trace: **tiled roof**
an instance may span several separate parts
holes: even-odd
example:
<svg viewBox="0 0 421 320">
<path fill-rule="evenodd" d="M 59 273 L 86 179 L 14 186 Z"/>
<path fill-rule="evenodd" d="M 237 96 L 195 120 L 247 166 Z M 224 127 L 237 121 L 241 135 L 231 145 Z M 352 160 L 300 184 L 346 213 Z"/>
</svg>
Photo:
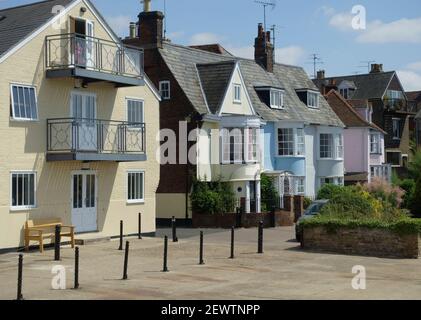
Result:
<svg viewBox="0 0 421 320">
<path fill-rule="evenodd" d="M 421 91 L 413 91 L 411 92 L 406 92 L 406 94 L 408 98 L 409 101 L 421 101 Z"/>
<path fill-rule="evenodd" d="M 0 16 L 5 17 L 0 20 L 0 56 L 1 56 L 47 22 L 54 17 L 52 12 L 52 8 L 57 5 L 66 6 L 76 0 L 49 0 L 0 10 Z"/>
<path fill-rule="evenodd" d="M 292 121 L 302 121 L 313 124 L 337 126 L 343 126 L 343 124 L 330 107 L 325 99 L 321 96 L 319 109 L 309 109 L 298 97 L 295 90 L 301 88 L 306 88 L 317 90 L 317 88 L 310 79 L 302 68 L 293 66 L 278 64 L 274 65 L 274 73 L 269 73 L 253 60 L 218 54 L 213 53 L 193 48 L 168 43 L 164 43 L 163 47 L 160 51 L 162 57 L 192 104 L 200 114 L 207 114 L 208 112 L 200 84 L 204 74 L 199 77 L 201 65 L 205 64 L 227 62 L 233 63 L 238 62 L 240 70 L 246 84 L 248 93 L 257 114 L 267 121 L 287 120 Z M 285 89 L 284 110 L 273 110 L 259 98 L 255 88 L 265 86 Z M 210 104 L 215 105 L 215 101 Z"/>
<path fill-rule="evenodd" d="M 386 134 L 386 132 L 374 124 L 367 121 L 357 112 L 354 109 L 337 91 L 331 90 L 326 96 L 326 98 L 331 107 L 341 120 L 347 127 L 361 127 L 366 128 L 368 127 Z"/>
<path fill-rule="evenodd" d="M 228 86 L 235 67 L 235 61 L 225 61 L 227 62 L 222 62 L 207 64 L 198 64 L 197 67 L 199 74 L 200 79 L 207 103 L 209 108 L 212 113 L 216 113 L 219 109 L 222 103 Z"/>
<path fill-rule="evenodd" d="M 352 99 L 378 99 L 382 98 L 387 89 L 390 82 L 395 74 L 395 71 L 389 72 L 383 72 L 357 75 L 345 76 L 331 77 L 323 79 L 314 79 L 313 81 L 320 90 L 323 84 L 330 85 L 332 81 L 336 81 L 336 85 L 340 85 L 341 81 L 349 81 L 354 83 L 356 87 L 355 93 L 353 94 Z"/>
</svg>

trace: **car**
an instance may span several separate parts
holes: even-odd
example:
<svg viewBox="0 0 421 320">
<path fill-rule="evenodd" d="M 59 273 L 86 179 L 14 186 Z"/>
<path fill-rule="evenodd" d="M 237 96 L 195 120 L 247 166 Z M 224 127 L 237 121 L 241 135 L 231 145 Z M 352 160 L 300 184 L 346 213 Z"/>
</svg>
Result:
<svg viewBox="0 0 421 320">
<path fill-rule="evenodd" d="M 329 201 L 330 200 L 317 200 L 313 202 L 312 202 L 310 206 L 305 211 L 303 216 L 299 218 L 297 222 L 295 227 L 296 235 L 296 240 L 301 243 L 302 235 L 302 229 L 300 225 L 301 225 L 302 221 L 313 218 L 319 214 L 321 210 Z"/>
</svg>

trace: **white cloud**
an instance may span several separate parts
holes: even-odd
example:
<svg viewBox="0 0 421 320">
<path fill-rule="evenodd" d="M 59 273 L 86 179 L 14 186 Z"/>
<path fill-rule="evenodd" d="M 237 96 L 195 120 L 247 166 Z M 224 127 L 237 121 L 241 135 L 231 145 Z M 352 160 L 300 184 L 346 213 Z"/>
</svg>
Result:
<svg viewBox="0 0 421 320">
<path fill-rule="evenodd" d="M 367 25 L 367 29 L 361 34 L 357 38 L 358 42 L 369 43 L 421 43 L 421 18 L 412 19 L 408 19 L 404 18 L 404 19 L 397 20 L 389 23 L 385 23 L 379 20 L 372 22 Z"/>
<path fill-rule="evenodd" d="M 417 91 L 421 90 L 421 74 L 410 70 L 400 70 L 398 71 L 397 72 L 399 77 L 406 92 L 407 91 Z"/>
<path fill-rule="evenodd" d="M 226 38 L 223 36 L 212 33 L 210 33 L 204 32 L 206 33 L 202 33 L 194 34 L 190 39 L 190 45 L 199 45 L 208 44 L 221 43 Z"/>
<path fill-rule="evenodd" d="M 410 19 L 404 18 L 387 23 L 380 20 L 368 21 L 366 24 L 366 29 L 357 30 L 358 34 L 356 40 L 361 43 L 372 43 L 376 44 L 395 43 L 421 43 L 421 18 Z M 352 21 L 354 17 L 351 11 L 349 12 L 337 12 L 334 8 L 325 6 L 320 8 L 319 8 L 317 12 L 322 12 L 329 20 L 329 25 L 334 28 L 341 31 L 355 31 L 352 27 Z"/>
<path fill-rule="evenodd" d="M 305 50 L 298 46 L 289 46 L 282 48 L 277 48 L 275 54 L 276 62 L 281 63 L 293 65 L 299 64 L 302 60 L 305 54 Z M 237 47 L 226 45 L 228 46 L 224 46 L 229 52 L 236 56 L 250 59 L 254 59 L 254 47 L 250 46 L 246 47 Z"/>
<path fill-rule="evenodd" d="M 415 71 L 420 71 L 421 73 L 421 61 L 417 62 L 415 62 L 408 65 L 407 68 L 408 69 Z"/>
<path fill-rule="evenodd" d="M 132 20 L 131 16 L 119 15 L 117 16 L 112 16 L 106 17 L 106 20 L 112 29 L 120 36 L 127 35 L 129 31 L 129 25 Z"/>
</svg>

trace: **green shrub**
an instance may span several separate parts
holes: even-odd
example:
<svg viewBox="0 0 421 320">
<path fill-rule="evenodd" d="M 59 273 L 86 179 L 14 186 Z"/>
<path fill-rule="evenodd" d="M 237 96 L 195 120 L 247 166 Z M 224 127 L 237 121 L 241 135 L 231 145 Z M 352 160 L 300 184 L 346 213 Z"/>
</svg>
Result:
<svg viewBox="0 0 421 320">
<path fill-rule="evenodd" d="M 279 195 L 275 187 L 273 178 L 268 176 L 262 173 L 261 178 L 261 201 L 262 211 L 265 212 L 271 211 L 273 206 L 278 207 L 279 207 Z"/>
<path fill-rule="evenodd" d="M 306 210 L 312 203 L 313 202 L 312 199 L 311 199 L 307 197 L 305 197 L 304 200 L 304 209 Z"/>
<path fill-rule="evenodd" d="M 190 196 L 193 212 L 201 214 L 213 214 L 222 213 L 233 212 L 235 208 L 235 194 L 230 184 L 219 180 L 215 182 L 205 182 L 195 180 L 193 184 L 192 192 Z"/>
<path fill-rule="evenodd" d="M 322 186 L 322 187 L 319 191 L 317 197 L 317 199 L 322 200 L 330 200 L 336 195 L 340 194 L 344 191 L 345 187 L 332 184 L 326 184 Z"/>
<path fill-rule="evenodd" d="M 414 180 L 410 179 L 406 179 L 399 181 L 399 182 L 398 186 L 405 191 L 405 193 L 403 197 L 402 208 L 404 208 L 410 210 L 412 209 L 414 198 L 415 200 L 416 183 Z"/>
</svg>

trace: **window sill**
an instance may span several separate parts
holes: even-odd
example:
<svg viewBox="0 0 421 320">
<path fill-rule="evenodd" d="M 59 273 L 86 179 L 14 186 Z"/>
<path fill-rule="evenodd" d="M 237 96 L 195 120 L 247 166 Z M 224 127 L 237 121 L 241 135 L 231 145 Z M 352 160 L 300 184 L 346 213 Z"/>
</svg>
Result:
<svg viewBox="0 0 421 320">
<path fill-rule="evenodd" d="M 320 158 L 317 160 L 322 161 L 344 161 L 344 159 L 342 158 Z"/>
<path fill-rule="evenodd" d="M 35 206 L 33 207 L 10 207 L 10 212 L 17 213 L 21 212 L 30 211 L 37 209 L 37 207 Z"/>
<path fill-rule="evenodd" d="M 38 119 L 19 119 L 11 117 L 10 120 L 11 122 L 22 123 L 38 123 L 41 121 Z"/>
<path fill-rule="evenodd" d="M 277 155 L 274 157 L 279 158 L 298 158 L 302 159 L 307 157 L 304 155 L 289 155 L 291 156 L 285 155 Z"/>
<path fill-rule="evenodd" d="M 127 205 L 145 204 L 143 203 L 145 203 L 145 200 L 129 200 L 131 201 L 126 201 Z"/>
</svg>

